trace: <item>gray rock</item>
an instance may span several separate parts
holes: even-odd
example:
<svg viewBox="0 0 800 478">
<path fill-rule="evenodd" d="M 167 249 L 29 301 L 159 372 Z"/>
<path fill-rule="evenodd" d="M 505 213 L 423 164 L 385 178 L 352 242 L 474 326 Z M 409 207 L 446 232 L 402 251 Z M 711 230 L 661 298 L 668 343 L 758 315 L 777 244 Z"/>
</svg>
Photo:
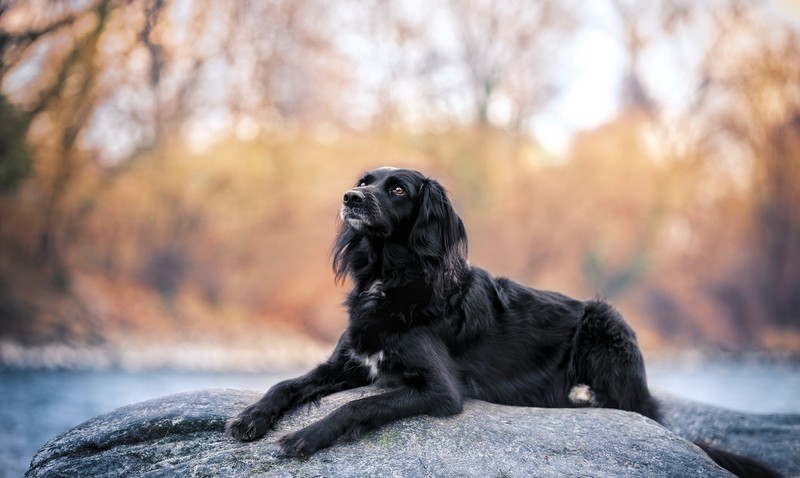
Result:
<svg viewBox="0 0 800 478">
<path fill-rule="evenodd" d="M 691 441 L 700 441 L 709 443 L 719 448 L 757 459 L 768 464 L 785 475 L 796 477 L 800 476 L 800 414 L 752 414 L 723 409 L 673 397 L 660 396 L 658 400 L 662 403 L 663 423 L 673 432 Z"/>
<path fill-rule="evenodd" d="M 85 476 L 208 477 L 247 476 L 269 478 L 315 477 L 530 477 L 676 477 L 727 477 L 731 476 L 712 462 L 694 445 L 652 421 L 634 413 L 603 409 L 539 409 L 501 406 L 477 401 L 468 401 L 462 414 L 448 418 L 416 417 L 391 424 L 355 440 L 343 441 L 305 460 L 280 457 L 272 443 L 277 436 L 315 421 L 344 403 L 376 392 L 366 387 L 324 398 L 320 406 L 300 409 L 282 419 L 274 432 L 258 442 L 239 443 L 223 436 L 224 422 L 232 415 L 260 397 L 262 393 L 232 389 L 189 392 L 131 405 L 92 419 L 49 441 L 35 456 L 25 477 Z M 664 396 L 663 400 L 668 423 L 681 435 L 706 439 L 766 461 L 789 475 L 799 475 L 800 417 L 733 413 Z"/>
</svg>

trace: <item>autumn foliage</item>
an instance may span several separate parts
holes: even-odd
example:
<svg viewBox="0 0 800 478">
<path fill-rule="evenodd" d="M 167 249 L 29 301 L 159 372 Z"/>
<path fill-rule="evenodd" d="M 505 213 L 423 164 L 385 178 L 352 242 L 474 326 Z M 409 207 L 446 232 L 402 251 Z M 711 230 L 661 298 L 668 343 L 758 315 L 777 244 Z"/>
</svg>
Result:
<svg viewBox="0 0 800 478">
<path fill-rule="evenodd" d="M 4 91 L 0 149 L 0 339 L 22 342 L 124 343 L 129 340 L 248 342 L 277 329 L 327 343 L 336 338 L 345 321 L 340 305 L 345 291 L 334 284 L 328 253 L 337 229 L 340 198 L 362 171 L 385 164 L 418 169 L 444 183 L 468 228 L 471 262 L 534 287 L 557 290 L 580 298 L 605 297 L 618 306 L 635 328 L 645 349 L 695 347 L 800 351 L 800 43 L 797 31 L 788 28 L 779 35 L 763 30 L 743 54 L 725 50 L 730 28 L 758 28 L 750 13 L 731 9 L 710 14 L 717 35 L 698 65 L 702 79 L 686 112 L 677 118 L 664 115 L 644 95 L 635 67 L 617 117 L 576 135 L 568 151 L 550 153 L 524 128 L 551 89 L 529 91 L 512 64 L 479 78 L 480 68 L 470 68 L 477 85 L 473 115 L 465 117 L 427 102 L 426 118 L 403 117 L 403 101 L 388 94 L 371 119 L 337 116 L 341 101 L 335 89 L 354 82 L 327 29 L 308 27 L 314 2 L 270 2 L 285 21 L 276 25 L 274 51 L 259 43 L 246 50 L 247 13 L 244 1 L 229 14 L 242 23 L 241 42 L 219 47 L 227 57 L 203 56 L 171 37 L 182 20 L 167 13 L 182 2 L 117 2 L 105 0 L 49 18 L 38 17 L 13 2 L 1 8 Z M 207 73 L 215 67 L 234 78 L 224 102 L 230 128 L 205 131 L 193 114 L 204 108 L 203 92 L 213 96 Z M 404 23 L 400 15 L 372 20 L 393 23 L 396 46 L 425 42 L 417 25 Z M 488 114 L 499 91 L 521 107 L 503 123 Z M 542 21 L 563 36 L 579 27 L 555 9 Z M 19 76 L 33 54 L 43 57 L 33 80 L 21 88 Z M 515 48 L 542 49 L 550 39 L 514 37 Z M 267 56 L 264 62 L 238 66 L 236 53 Z M 126 131 L 118 150 L 113 146 L 118 127 Z M 119 73 L 136 61 L 136 77 Z M 199 23 L 214 15 L 193 9 Z M 471 36 L 483 27 L 464 21 Z M 237 96 L 246 87 L 256 102 Z M 483 52 L 474 48 L 471 67 Z M 246 75 L 272 83 L 247 82 Z M 288 54 L 276 48 L 290 41 Z M 187 27 L 181 36 L 200 35 Z"/>
</svg>

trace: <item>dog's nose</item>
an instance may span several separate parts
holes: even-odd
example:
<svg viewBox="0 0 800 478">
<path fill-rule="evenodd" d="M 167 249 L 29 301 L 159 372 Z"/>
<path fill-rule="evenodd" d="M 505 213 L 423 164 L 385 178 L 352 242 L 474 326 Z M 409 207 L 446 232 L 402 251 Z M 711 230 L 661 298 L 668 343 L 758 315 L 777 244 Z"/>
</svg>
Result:
<svg viewBox="0 0 800 478">
<path fill-rule="evenodd" d="M 350 190 L 344 194 L 343 200 L 343 204 L 349 206 L 353 206 L 358 205 L 362 203 L 365 197 L 364 193 L 356 190 Z"/>
</svg>

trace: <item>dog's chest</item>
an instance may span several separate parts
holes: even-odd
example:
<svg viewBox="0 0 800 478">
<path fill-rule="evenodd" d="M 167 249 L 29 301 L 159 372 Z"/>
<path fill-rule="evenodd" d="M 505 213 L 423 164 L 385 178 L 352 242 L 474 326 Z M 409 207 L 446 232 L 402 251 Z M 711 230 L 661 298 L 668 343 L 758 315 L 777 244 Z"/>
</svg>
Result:
<svg viewBox="0 0 800 478">
<path fill-rule="evenodd" d="M 354 361 L 359 363 L 369 370 L 370 377 L 375 381 L 381 374 L 384 378 L 393 374 L 402 365 L 397 358 L 398 347 L 403 338 L 412 328 L 426 324 L 429 320 L 423 311 L 430 298 L 430 292 L 423 282 L 417 281 L 398 287 L 387 287 L 381 280 L 376 280 L 351 296 L 349 304 L 350 312 L 350 323 L 349 332 L 351 347 L 350 355 Z"/>
<path fill-rule="evenodd" d="M 354 353 L 353 358 L 363 364 L 369 371 L 370 378 L 374 380 L 380 375 L 381 367 L 384 361 L 385 356 L 384 351 L 380 350 L 370 354 L 362 354 Z"/>
<path fill-rule="evenodd" d="M 431 299 L 432 291 L 429 285 L 423 279 L 416 279 L 399 285 L 385 282 L 379 278 L 363 284 L 352 292 L 348 302 L 351 315 L 366 317 L 370 316 L 394 319 L 398 319 L 402 322 L 408 321 L 411 315 L 415 315 L 415 310 L 424 309 Z"/>
<path fill-rule="evenodd" d="M 391 352 L 397 347 L 397 341 L 403 332 L 395 330 L 391 326 L 387 327 L 392 320 L 388 318 L 378 318 L 372 317 L 373 320 L 366 321 L 356 326 L 351 326 L 350 332 L 351 344 L 351 349 L 349 354 L 353 360 L 368 369 L 369 375 L 372 380 L 376 380 L 382 372 L 387 372 L 391 367 L 388 359 L 397 355 Z"/>
<path fill-rule="evenodd" d="M 393 342 L 394 334 L 387 331 L 375 323 L 372 323 L 365 326 L 351 329 L 352 348 L 349 354 L 354 361 L 367 368 L 370 376 L 373 380 L 377 378 L 382 368 L 386 368 L 387 346 L 391 349 Z"/>
</svg>

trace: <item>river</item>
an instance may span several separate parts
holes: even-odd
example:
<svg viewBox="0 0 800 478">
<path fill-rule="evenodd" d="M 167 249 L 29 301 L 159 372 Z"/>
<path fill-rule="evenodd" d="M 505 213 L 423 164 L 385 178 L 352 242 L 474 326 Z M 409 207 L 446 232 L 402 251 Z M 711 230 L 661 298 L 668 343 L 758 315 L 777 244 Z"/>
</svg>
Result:
<svg viewBox="0 0 800 478">
<path fill-rule="evenodd" d="M 0 410 L 0 478 L 20 477 L 28 467 L 33 454 L 49 439 L 96 415 L 110 411 L 120 406 L 174 393 L 196 389 L 233 387 L 261 390 L 294 373 L 190 373 L 169 371 L 157 372 L 132 372 L 4 371 L 0 373 L 0 395 L 2 399 Z M 652 389 L 703 402 L 739 410 L 761 413 L 800 413 L 800 368 L 795 361 L 660 361 L 648 364 L 649 382 Z"/>
</svg>

